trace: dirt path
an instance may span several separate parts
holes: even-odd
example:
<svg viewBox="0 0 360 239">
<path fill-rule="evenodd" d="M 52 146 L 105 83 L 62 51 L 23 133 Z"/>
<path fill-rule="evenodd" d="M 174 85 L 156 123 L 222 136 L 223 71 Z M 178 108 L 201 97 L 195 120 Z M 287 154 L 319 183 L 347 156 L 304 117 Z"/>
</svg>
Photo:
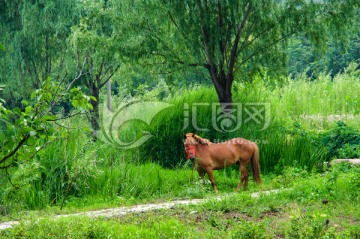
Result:
<svg viewBox="0 0 360 239">
<path fill-rule="evenodd" d="M 91 211 L 71 214 L 57 215 L 56 214 L 55 218 L 68 217 L 77 216 L 100 217 L 105 217 L 109 218 L 122 216 L 131 213 L 139 213 L 159 209 L 168 209 L 176 206 L 183 205 L 198 204 L 203 203 L 209 200 L 222 200 L 227 197 L 234 194 L 228 194 L 230 195 L 208 198 L 210 199 L 200 199 L 178 200 L 168 202 L 153 204 L 147 204 L 137 205 L 129 207 L 123 207 L 107 209 Z M 0 230 L 5 230 L 3 229 L 11 228 L 15 225 L 19 224 L 19 221 L 9 221 L 0 223 Z M 270 191 L 257 192 L 250 195 L 251 197 L 256 198 L 263 194 L 267 195 L 280 192 L 282 190 L 268 190 Z"/>
</svg>

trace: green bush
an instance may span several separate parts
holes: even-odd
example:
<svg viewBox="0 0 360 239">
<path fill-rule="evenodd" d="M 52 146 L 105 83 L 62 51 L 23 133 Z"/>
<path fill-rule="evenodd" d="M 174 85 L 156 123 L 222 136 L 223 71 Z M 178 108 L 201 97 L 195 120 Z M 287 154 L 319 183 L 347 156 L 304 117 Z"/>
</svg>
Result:
<svg viewBox="0 0 360 239">
<path fill-rule="evenodd" d="M 330 160 L 334 158 L 355 158 L 359 157 L 360 139 L 360 131 L 352 127 L 347 126 L 344 122 L 338 121 L 336 127 L 327 132 L 320 135 L 320 145 L 327 147 L 327 151 L 326 160 Z"/>
</svg>

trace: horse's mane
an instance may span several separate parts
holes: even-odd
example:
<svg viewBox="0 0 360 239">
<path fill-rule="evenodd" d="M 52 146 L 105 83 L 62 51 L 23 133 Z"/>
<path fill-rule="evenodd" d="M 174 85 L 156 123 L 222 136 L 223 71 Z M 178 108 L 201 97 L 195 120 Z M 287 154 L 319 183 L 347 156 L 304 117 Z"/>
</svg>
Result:
<svg viewBox="0 0 360 239">
<path fill-rule="evenodd" d="M 205 139 L 199 136 L 194 134 L 193 137 L 193 138 L 199 142 L 200 144 L 207 145 L 211 143 L 208 139 Z"/>
</svg>

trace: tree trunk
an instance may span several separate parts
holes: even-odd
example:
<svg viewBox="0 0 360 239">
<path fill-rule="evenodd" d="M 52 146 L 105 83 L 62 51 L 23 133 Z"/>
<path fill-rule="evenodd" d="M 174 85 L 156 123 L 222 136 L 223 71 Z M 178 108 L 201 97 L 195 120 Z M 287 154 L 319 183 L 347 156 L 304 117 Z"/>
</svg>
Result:
<svg viewBox="0 0 360 239">
<path fill-rule="evenodd" d="M 233 102 L 232 99 L 232 95 L 231 88 L 223 87 L 216 88 L 216 85 L 215 87 L 218 95 L 219 103 L 221 104 L 225 104 L 223 105 L 230 104 L 230 106 Z"/>
<path fill-rule="evenodd" d="M 226 75 L 224 71 L 222 70 L 220 74 L 214 74 L 214 71 L 210 72 L 211 79 L 213 83 L 217 93 L 219 102 L 221 106 L 224 113 L 232 109 L 232 102 L 233 104 L 232 95 L 232 90 L 233 76 L 229 74 L 230 75 Z"/>
<path fill-rule="evenodd" d="M 107 86 L 107 107 L 109 111 L 112 111 L 111 95 L 111 82 L 109 79 L 106 84 Z"/>
<path fill-rule="evenodd" d="M 90 115 L 90 121 L 92 128 L 92 129 L 94 133 L 100 129 L 99 120 L 99 89 L 95 86 L 93 86 L 91 95 L 92 94 L 96 99 L 97 100 L 91 100 L 91 102 L 90 102 L 93 108 Z"/>
</svg>

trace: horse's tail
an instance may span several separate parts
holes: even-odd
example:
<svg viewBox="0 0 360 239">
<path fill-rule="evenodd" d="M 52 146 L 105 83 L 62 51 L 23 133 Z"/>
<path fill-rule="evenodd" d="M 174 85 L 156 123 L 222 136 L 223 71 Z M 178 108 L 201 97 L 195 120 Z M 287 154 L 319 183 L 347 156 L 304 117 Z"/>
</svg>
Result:
<svg viewBox="0 0 360 239">
<path fill-rule="evenodd" d="M 254 151 L 250 161 L 251 161 L 251 166 L 253 177 L 255 183 L 260 184 L 261 182 L 260 172 L 259 155 L 259 150 L 257 144 L 253 142 Z"/>
</svg>

